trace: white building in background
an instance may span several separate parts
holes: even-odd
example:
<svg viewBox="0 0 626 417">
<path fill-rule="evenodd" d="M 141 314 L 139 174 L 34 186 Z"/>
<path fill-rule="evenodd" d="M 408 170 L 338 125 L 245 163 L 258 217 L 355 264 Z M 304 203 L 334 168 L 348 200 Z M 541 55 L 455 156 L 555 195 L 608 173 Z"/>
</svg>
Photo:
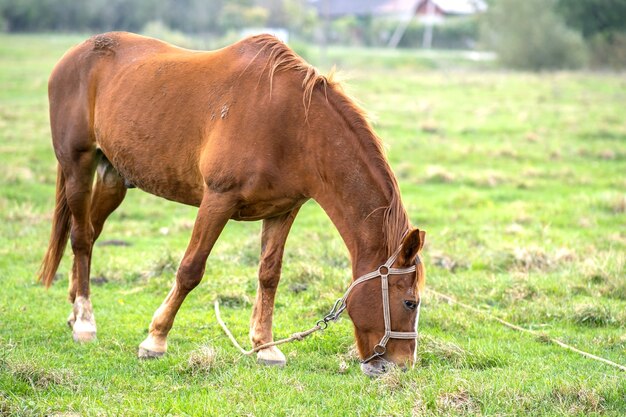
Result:
<svg viewBox="0 0 626 417">
<path fill-rule="evenodd" d="M 433 37 L 433 26 L 444 22 L 448 17 L 461 16 L 468 16 L 485 11 L 487 7 L 485 0 L 309 0 L 316 8 L 320 16 L 326 21 L 347 16 L 369 16 L 390 18 L 398 20 L 398 26 L 389 39 L 388 46 L 394 48 L 398 45 L 411 21 L 416 19 L 425 24 L 422 46 L 427 49 L 431 48 Z"/>
<path fill-rule="evenodd" d="M 487 3 L 483 0 L 309 0 L 315 6 L 320 16 L 326 16 L 333 18 L 350 15 L 359 16 L 380 16 L 401 18 L 410 18 L 416 16 L 420 18 L 428 14 L 433 14 L 441 20 L 449 16 L 467 16 L 487 10 Z"/>
</svg>

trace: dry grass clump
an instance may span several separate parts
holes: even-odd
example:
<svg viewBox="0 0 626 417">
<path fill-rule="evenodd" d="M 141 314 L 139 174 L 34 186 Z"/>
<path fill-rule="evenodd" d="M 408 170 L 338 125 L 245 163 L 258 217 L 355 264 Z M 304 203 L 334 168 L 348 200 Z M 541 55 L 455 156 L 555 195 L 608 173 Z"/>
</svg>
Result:
<svg viewBox="0 0 626 417">
<path fill-rule="evenodd" d="M 11 222 L 22 223 L 20 224 L 31 226 L 50 221 L 52 217 L 50 213 L 41 213 L 30 203 L 19 203 L 12 205 L 11 204 L 5 212 L 4 210 L 5 219 Z"/>
<path fill-rule="evenodd" d="M 66 370 L 58 370 L 56 369 L 50 370 L 42 368 L 30 362 L 11 362 L 4 360 L 0 360 L 0 370 L 3 370 L 16 379 L 22 381 L 29 383 L 35 389 L 46 389 L 56 385 L 67 386 L 73 386 L 74 382 L 71 374 Z"/>
<path fill-rule="evenodd" d="M 513 159 L 517 159 L 518 155 L 517 151 L 510 147 L 506 148 L 500 149 L 493 153 L 491 154 L 497 157 Z"/>
<path fill-rule="evenodd" d="M 394 365 L 391 369 L 377 378 L 378 385 L 385 391 L 396 391 L 404 388 L 407 383 L 406 379 L 403 377 L 403 373 L 402 369 Z"/>
<path fill-rule="evenodd" d="M 510 224 L 505 228 L 505 233 L 509 234 L 514 235 L 522 234 L 524 232 L 525 228 L 520 224 L 516 222 L 514 222 Z"/>
<path fill-rule="evenodd" d="M 348 363 L 343 359 L 340 359 L 338 367 L 338 373 L 340 374 L 344 374 L 348 371 L 349 367 Z"/>
<path fill-rule="evenodd" d="M 559 248 L 554 253 L 550 253 L 539 247 L 531 246 L 533 247 L 518 247 L 514 249 L 509 259 L 509 270 L 525 272 L 536 271 L 550 271 L 564 264 L 572 262 L 576 259 L 576 254 L 571 250 L 567 248 Z"/>
<path fill-rule="evenodd" d="M 206 374 L 210 373 L 218 364 L 218 352 L 212 347 L 207 345 L 203 345 L 191 352 L 187 362 L 183 369 L 185 371 L 193 375 Z"/>
<path fill-rule="evenodd" d="M 455 179 L 455 175 L 441 166 L 431 165 L 426 167 L 425 181 L 432 183 L 452 183 Z"/>
<path fill-rule="evenodd" d="M 617 156 L 616 152 L 610 149 L 605 149 L 601 151 L 597 154 L 597 158 L 604 160 L 612 160 L 616 159 Z"/>
<path fill-rule="evenodd" d="M 626 273 L 626 254 L 611 251 L 598 254 L 585 260 L 580 269 L 583 275 L 589 283 L 598 286 L 600 295 L 621 300 L 626 300 L 626 281 L 624 277 Z"/>
<path fill-rule="evenodd" d="M 7 416 L 11 415 L 12 411 L 11 403 L 10 403 L 8 398 L 5 397 L 4 393 L 0 392 L 0 416 Z"/>
<path fill-rule="evenodd" d="M 35 179 L 35 175 L 31 169 L 25 166 L 10 166 L 5 168 L 3 173 L 4 179 L 5 184 L 19 184 L 31 182 Z"/>
<path fill-rule="evenodd" d="M 480 410 L 480 404 L 470 393 L 463 388 L 453 392 L 448 392 L 440 394 L 437 399 L 437 406 L 438 410 L 444 413 L 459 413 L 465 415 L 477 414 Z"/>
<path fill-rule="evenodd" d="M 422 123 L 420 127 L 421 131 L 427 133 L 432 134 L 436 134 L 441 132 L 441 128 L 435 122 L 431 120 L 427 120 Z"/>
<path fill-rule="evenodd" d="M 356 344 L 352 344 L 345 355 L 345 358 L 348 360 L 359 361 L 360 359 L 359 352 Z"/>
<path fill-rule="evenodd" d="M 432 363 L 442 363 L 455 368 L 484 369 L 502 366 L 502 360 L 497 357 L 493 357 L 480 353 L 470 352 L 453 343 L 439 340 L 430 337 L 419 335 L 419 358 L 421 365 L 426 366 Z"/>
<path fill-rule="evenodd" d="M 237 242 L 238 245 L 235 249 L 234 253 L 236 253 L 237 258 L 236 262 L 241 265 L 250 266 L 255 266 L 259 264 L 260 258 L 260 240 L 257 234 L 256 233 L 248 235 L 245 239 L 243 239 Z"/>
<path fill-rule="evenodd" d="M 414 164 L 407 162 L 403 162 L 399 164 L 394 168 L 394 171 L 398 179 L 402 181 L 403 180 L 408 180 L 412 179 L 413 176 Z"/>
<path fill-rule="evenodd" d="M 246 231 L 241 233 L 239 238 L 235 241 L 229 242 L 221 246 L 219 251 L 215 251 L 211 255 L 211 259 L 224 263 L 250 267 L 259 265 L 261 248 L 259 235 L 257 231 Z"/>
<path fill-rule="evenodd" d="M 243 293 L 229 293 L 227 294 L 223 294 L 219 296 L 219 301 L 220 305 L 226 307 L 235 309 L 242 308 L 252 305 L 252 301 L 250 300 L 249 296 Z"/>
<path fill-rule="evenodd" d="M 597 207 L 614 215 L 621 215 L 626 213 L 626 194 L 608 192 L 604 193 L 595 200 L 595 204 Z"/>
<path fill-rule="evenodd" d="M 416 417 L 420 417 L 426 415 L 427 411 L 427 405 L 419 394 L 416 394 L 416 397 L 414 401 L 411 416 Z"/>
<path fill-rule="evenodd" d="M 575 307 L 574 312 L 571 317 L 572 321 L 578 324 L 593 327 L 605 326 L 614 323 L 616 320 L 612 312 L 609 307 L 605 305 L 583 304 Z"/>
<path fill-rule="evenodd" d="M 304 284 L 320 281 L 324 276 L 324 271 L 322 267 L 316 263 L 310 262 L 303 262 L 296 264 L 294 281 Z"/>
<path fill-rule="evenodd" d="M 615 214 L 622 214 L 626 212 L 626 195 L 622 195 L 615 198 L 611 201 L 609 203 L 609 207 L 611 211 Z"/>
<path fill-rule="evenodd" d="M 147 270 L 141 273 L 141 278 L 145 280 L 166 275 L 174 275 L 178 269 L 179 260 L 173 256 L 172 252 L 166 252 L 153 262 Z"/>
<path fill-rule="evenodd" d="M 352 344 L 345 353 L 337 354 L 337 373 L 341 374 L 345 374 L 349 371 L 351 364 L 358 364 L 360 360 L 356 344 Z"/>
<path fill-rule="evenodd" d="M 551 257 L 541 248 L 536 247 L 524 248 L 518 248 L 520 247 L 514 249 L 512 254 L 513 258 L 513 269 L 515 269 L 527 272 L 532 270 L 543 271 L 549 270 L 553 266 Z"/>
<path fill-rule="evenodd" d="M 488 187 L 492 188 L 500 185 L 506 181 L 506 177 L 502 173 L 495 171 L 488 171 L 472 176 L 469 182 L 473 185 L 477 187 Z"/>
<path fill-rule="evenodd" d="M 538 133 L 534 132 L 528 132 L 525 136 L 525 138 L 528 142 L 535 143 L 540 141 L 541 139 L 540 135 Z"/>
<path fill-rule="evenodd" d="M 423 356 L 432 355 L 449 363 L 458 364 L 463 363 L 467 355 L 467 351 L 466 351 L 456 344 L 435 339 L 430 337 L 421 336 L 419 341 Z"/>
<path fill-rule="evenodd" d="M 459 261 L 444 253 L 440 252 L 436 252 L 431 255 L 431 264 L 438 267 L 449 271 L 453 273 L 460 269 L 467 269 L 468 265 L 465 263 Z"/>
<path fill-rule="evenodd" d="M 604 296 L 621 300 L 626 300 L 626 282 L 623 277 L 621 280 L 616 279 L 612 279 L 602 288 L 600 292 Z"/>
<path fill-rule="evenodd" d="M 593 389 L 581 387 L 569 387 L 568 386 L 555 388 L 552 392 L 552 399 L 558 404 L 561 409 L 569 415 L 587 415 L 591 413 L 601 413 L 604 409 L 605 399 L 601 396 Z"/>
<path fill-rule="evenodd" d="M 595 218 L 585 216 L 578 219 L 578 225 L 583 228 L 587 228 L 585 229 L 591 228 L 597 225 L 597 222 Z"/>
<path fill-rule="evenodd" d="M 505 296 L 510 302 L 514 303 L 526 300 L 533 300 L 540 294 L 536 287 L 532 285 L 527 282 L 514 282 L 512 286 L 508 288 L 505 292 Z"/>
</svg>

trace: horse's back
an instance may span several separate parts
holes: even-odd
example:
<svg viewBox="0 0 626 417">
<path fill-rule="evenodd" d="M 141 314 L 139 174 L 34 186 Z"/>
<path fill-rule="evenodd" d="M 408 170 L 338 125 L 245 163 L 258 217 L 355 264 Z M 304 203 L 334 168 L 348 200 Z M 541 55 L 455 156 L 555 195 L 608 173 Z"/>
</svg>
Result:
<svg viewBox="0 0 626 417">
<path fill-rule="evenodd" d="M 216 51 L 206 52 L 181 49 L 160 41 L 128 33 L 115 32 L 95 36 L 68 52 L 56 67 L 50 80 L 51 113 L 79 115 L 87 126 L 88 136 L 82 146 L 98 147 L 126 180 L 149 192 L 173 200 L 194 205 L 200 204 L 205 185 L 221 192 L 241 188 L 256 189 L 243 196 L 253 198 L 252 194 L 281 174 L 275 168 L 295 163 L 288 144 L 281 141 L 280 135 L 295 137 L 290 119 L 295 112 L 302 112 L 302 99 L 291 89 L 271 88 L 271 82 L 261 84 L 262 76 L 268 74 L 266 45 L 249 39 Z M 291 84 L 301 93 L 301 77 Z M 275 159 L 259 158 L 260 149 Z"/>
</svg>

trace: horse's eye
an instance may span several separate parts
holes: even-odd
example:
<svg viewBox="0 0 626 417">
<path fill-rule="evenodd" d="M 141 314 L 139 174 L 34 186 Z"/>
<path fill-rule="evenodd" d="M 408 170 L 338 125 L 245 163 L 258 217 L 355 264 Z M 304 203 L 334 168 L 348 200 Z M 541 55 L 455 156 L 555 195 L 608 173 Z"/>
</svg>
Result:
<svg viewBox="0 0 626 417">
<path fill-rule="evenodd" d="M 416 309 L 418 304 L 416 301 L 410 300 L 404 300 L 404 306 L 409 310 L 414 310 Z"/>
</svg>

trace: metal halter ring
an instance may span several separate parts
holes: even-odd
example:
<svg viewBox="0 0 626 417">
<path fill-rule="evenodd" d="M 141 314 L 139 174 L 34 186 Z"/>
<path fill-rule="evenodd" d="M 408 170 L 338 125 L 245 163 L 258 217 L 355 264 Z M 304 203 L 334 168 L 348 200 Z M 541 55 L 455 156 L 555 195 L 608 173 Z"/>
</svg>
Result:
<svg viewBox="0 0 626 417">
<path fill-rule="evenodd" d="M 378 269 L 378 274 L 381 276 L 388 276 L 390 271 L 390 268 L 386 265 L 381 265 Z"/>
<path fill-rule="evenodd" d="M 316 325 L 321 329 L 319 330 L 325 330 L 328 326 L 328 321 L 324 319 L 317 321 Z"/>
<path fill-rule="evenodd" d="M 386 350 L 386 346 L 380 344 L 376 344 L 373 349 L 373 353 L 378 356 L 381 356 L 385 354 Z"/>
<path fill-rule="evenodd" d="M 368 357 L 360 362 L 363 364 L 367 363 L 377 358 L 381 357 L 385 354 L 386 350 L 385 346 L 380 344 L 376 344 L 373 349 L 373 353 Z"/>
</svg>

